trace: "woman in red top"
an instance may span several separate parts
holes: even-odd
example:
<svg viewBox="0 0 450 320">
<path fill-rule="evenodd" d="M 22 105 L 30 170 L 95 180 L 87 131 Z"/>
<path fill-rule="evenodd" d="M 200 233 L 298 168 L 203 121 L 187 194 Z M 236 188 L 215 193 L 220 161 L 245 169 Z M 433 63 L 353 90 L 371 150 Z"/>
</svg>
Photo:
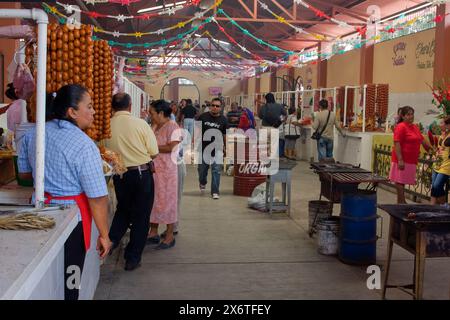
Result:
<svg viewBox="0 0 450 320">
<path fill-rule="evenodd" d="M 392 157 L 390 173 L 389 177 L 391 181 L 395 183 L 397 191 L 397 204 L 406 203 L 404 191 L 405 184 L 414 185 L 416 184 L 416 169 L 420 152 L 421 143 L 427 151 L 431 147 L 424 139 L 417 125 L 413 124 L 414 118 L 414 109 L 408 105 L 400 109 L 398 123 L 394 130 L 394 147 L 392 153 Z"/>
</svg>

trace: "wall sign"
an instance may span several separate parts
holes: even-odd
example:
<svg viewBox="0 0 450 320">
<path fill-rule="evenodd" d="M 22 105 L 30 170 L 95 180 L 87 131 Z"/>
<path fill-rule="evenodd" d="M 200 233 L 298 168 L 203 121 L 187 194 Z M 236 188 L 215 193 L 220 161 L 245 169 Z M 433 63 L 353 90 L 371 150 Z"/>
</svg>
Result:
<svg viewBox="0 0 450 320">
<path fill-rule="evenodd" d="M 393 46 L 393 49 L 394 55 L 392 59 L 393 61 L 393 66 L 400 66 L 405 64 L 406 62 L 406 48 L 407 44 L 404 42 L 399 42 Z"/>
<path fill-rule="evenodd" d="M 420 42 L 417 44 L 416 51 L 416 64 L 418 69 L 423 69 L 434 68 L 435 41 L 434 38 L 432 41 L 428 42 Z"/>
<path fill-rule="evenodd" d="M 220 87 L 209 87 L 209 95 L 216 96 L 222 93 L 222 88 Z"/>
</svg>

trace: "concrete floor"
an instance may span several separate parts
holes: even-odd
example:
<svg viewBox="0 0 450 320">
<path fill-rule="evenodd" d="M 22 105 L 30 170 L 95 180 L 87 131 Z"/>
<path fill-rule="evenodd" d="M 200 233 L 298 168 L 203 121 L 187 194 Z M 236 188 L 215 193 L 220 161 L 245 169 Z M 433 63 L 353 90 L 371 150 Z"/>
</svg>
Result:
<svg viewBox="0 0 450 320">
<path fill-rule="evenodd" d="M 180 230 L 175 247 L 169 250 L 158 251 L 149 246 L 144 250 L 141 267 L 132 272 L 124 271 L 123 250 L 117 251 L 106 261 L 101 270 L 101 278 L 95 295 L 96 299 L 287 299 L 381 299 L 380 290 L 369 290 L 366 285 L 367 275 L 365 267 L 346 265 L 333 256 L 325 256 L 317 253 L 317 240 L 308 237 L 308 201 L 318 199 L 320 187 L 319 181 L 306 162 L 299 162 L 293 173 L 293 200 L 291 218 L 280 212 L 272 217 L 247 208 L 247 198 L 232 196 L 233 178 L 223 175 L 221 183 L 221 200 L 212 200 L 208 194 L 201 195 L 198 189 L 196 169 L 189 166 L 185 185 Z M 450 259 L 436 258 L 426 260 L 424 299 L 450 299 Z M 393 262 L 390 277 L 393 284 L 411 283 L 413 268 L 413 256 L 394 244 Z M 382 265 L 385 261 L 387 232 L 389 219 L 384 212 L 378 211 L 384 217 L 383 238 L 377 242 L 377 263 Z M 378 203 L 395 203 L 395 195 L 380 189 L 378 195 Z M 388 299 L 412 299 L 408 295 L 396 289 L 389 289 Z M 340 207 L 335 205 L 333 214 L 338 215 Z"/>
</svg>

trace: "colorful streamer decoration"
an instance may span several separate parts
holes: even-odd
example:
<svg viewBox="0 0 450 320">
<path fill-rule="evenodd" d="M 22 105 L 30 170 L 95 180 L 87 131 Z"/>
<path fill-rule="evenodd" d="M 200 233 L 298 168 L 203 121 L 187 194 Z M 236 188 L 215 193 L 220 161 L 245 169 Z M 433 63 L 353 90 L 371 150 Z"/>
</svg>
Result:
<svg viewBox="0 0 450 320">
<path fill-rule="evenodd" d="M 283 49 L 269 43 L 257 37 L 252 34 L 246 29 L 241 26 L 227 14 L 226 15 L 225 11 L 221 8 L 217 10 L 218 13 L 224 15 L 231 23 L 231 24 L 235 26 L 246 36 L 255 39 L 258 44 L 266 46 L 270 48 L 275 51 L 278 51 L 286 53 L 290 55 L 294 54 L 296 52 L 292 51 Z"/>
<path fill-rule="evenodd" d="M 173 15 L 177 11 L 186 7 L 194 5 L 197 1 L 190 1 L 184 5 L 175 7 L 172 7 L 157 13 L 134 16 L 126 16 L 122 15 L 114 16 L 100 14 L 96 12 L 84 11 L 75 8 L 71 5 L 61 3 L 57 2 L 57 4 L 63 7 L 68 15 L 74 12 L 81 12 L 94 18 L 103 17 L 113 18 L 123 22 L 129 19 L 137 19 L 146 20 L 161 15 Z M 161 35 L 168 31 L 184 27 L 194 20 L 202 18 L 211 10 L 219 6 L 223 0 L 218 0 L 213 5 L 201 12 L 195 13 L 194 17 L 185 21 L 179 22 L 173 26 L 148 32 L 122 33 L 118 31 L 110 31 L 99 28 L 98 27 L 94 28 L 94 32 L 112 35 L 115 37 L 126 36 L 130 36 L 138 38 L 148 35 Z M 56 8 L 49 6 L 51 10 L 55 11 L 56 14 L 63 16 Z"/>
</svg>

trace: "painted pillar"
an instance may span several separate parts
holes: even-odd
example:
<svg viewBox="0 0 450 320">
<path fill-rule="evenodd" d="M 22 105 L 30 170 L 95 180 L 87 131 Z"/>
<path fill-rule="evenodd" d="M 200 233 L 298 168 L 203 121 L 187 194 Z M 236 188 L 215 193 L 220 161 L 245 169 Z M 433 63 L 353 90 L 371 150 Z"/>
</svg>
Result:
<svg viewBox="0 0 450 320">
<path fill-rule="evenodd" d="M 260 93 L 261 89 L 260 91 L 261 83 L 261 74 L 256 74 L 255 77 L 255 94 Z"/>
<path fill-rule="evenodd" d="M 320 88 L 326 88 L 327 86 L 327 66 L 328 60 L 321 60 L 319 57 L 317 64 L 317 87 Z M 318 52 L 320 53 L 324 47 L 322 43 L 323 42 L 320 42 L 318 48 Z"/>
<path fill-rule="evenodd" d="M 437 11 L 437 16 L 443 17 L 442 21 L 436 24 L 435 47 L 434 76 L 433 78 L 435 82 L 450 78 L 450 10 L 450 4 L 446 3 L 438 6 Z"/>
<path fill-rule="evenodd" d="M 368 42 L 361 48 L 360 53 L 361 57 L 360 64 L 360 83 L 361 85 L 368 84 L 372 84 L 373 82 L 373 78 L 374 56 L 374 45 L 373 41 L 369 41 L 371 42 Z"/>
</svg>

